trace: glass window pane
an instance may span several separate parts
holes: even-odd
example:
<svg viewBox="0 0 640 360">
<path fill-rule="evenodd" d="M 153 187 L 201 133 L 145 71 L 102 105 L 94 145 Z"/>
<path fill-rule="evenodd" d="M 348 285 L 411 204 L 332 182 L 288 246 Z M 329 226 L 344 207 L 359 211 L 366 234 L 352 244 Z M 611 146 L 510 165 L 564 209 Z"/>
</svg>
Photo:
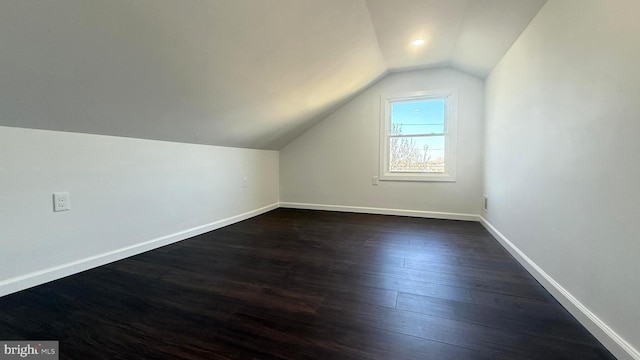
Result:
<svg viewBox="0 0 640 360">
<path fill-rule="evenodd" d="M 420 100 L 396 102 L 391 104 L 391 122 L 390 135 L 412 135 L 421 134 L 444 133 L 445 111 L 445 99 L 428 99 L 426 100 Z"/>
<path fill-rule="evenodd" d="M 443 173 L 445 164 L 444 160 L 445 150 L 445 136 L 432 136 L 422 137 L 418 136 L 416 137 L 390 137 L 390 146 L 389 171 L 394 172 L 412 172 L 435 173 Z"/>
</svg>

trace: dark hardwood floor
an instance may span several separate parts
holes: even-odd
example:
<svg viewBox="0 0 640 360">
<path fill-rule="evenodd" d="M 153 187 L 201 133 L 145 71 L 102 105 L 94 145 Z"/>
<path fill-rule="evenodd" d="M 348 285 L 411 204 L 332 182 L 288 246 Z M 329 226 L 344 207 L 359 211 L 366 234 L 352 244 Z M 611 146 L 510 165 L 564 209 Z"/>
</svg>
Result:
<svg viewBox="0 0 640 360">
<path fill-rule="evenodd" d="M 11 295 L 0 298 L 0 339 L 60 340 L 61 359 L 503 359 L 615 359 L 611 354 L 536 282 L 478 223 L 375 215 L 280 209 L 200 236 Z"/>
</svg>

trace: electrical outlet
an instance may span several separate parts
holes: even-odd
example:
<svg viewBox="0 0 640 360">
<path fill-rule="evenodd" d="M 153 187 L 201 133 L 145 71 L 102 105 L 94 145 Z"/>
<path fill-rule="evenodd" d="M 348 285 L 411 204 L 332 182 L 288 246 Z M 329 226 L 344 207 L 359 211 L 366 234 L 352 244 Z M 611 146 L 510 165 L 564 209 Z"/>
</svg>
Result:
<svg viewBox="0 0 640 360">
<path fill-rule="evenodd" d="M 249 178 L 245 177 L 243 179 L 243 188 L 247 188 L 248 186 L 248 179 Z"/>
<path fill-rule="evenodd" d="M 374 186 L 379 184 L 379 177 L 377 176 L 372 176 L 372 185 L 374 185 Z"/>
<path fill-rule="evenodd" d="M 54 212 L 65 211 L 70 210 L 70 196 L 68 192 L 59 192 L 53 194 L 53 200 Z"/>
<path fill-rule="evenodd" d="M 488 212 L 488 197 L 487 195 L 483 195 L 483 210 L 484 212 Z"/>
</svg>

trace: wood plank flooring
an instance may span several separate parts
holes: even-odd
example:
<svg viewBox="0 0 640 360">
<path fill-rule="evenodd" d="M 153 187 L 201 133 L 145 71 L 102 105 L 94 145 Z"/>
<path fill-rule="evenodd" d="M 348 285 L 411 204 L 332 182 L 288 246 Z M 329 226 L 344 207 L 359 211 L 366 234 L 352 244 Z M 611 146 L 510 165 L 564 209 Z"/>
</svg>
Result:
<svg viewBox="0 0 640 360">
<path fill-rule="evenodd" d="M 285 209 L 278 210 L 165 247 L 14 294 L 0 298 L 0 339 L 60 340 L 61 359 L 456 359 L 616 359 L 533 279 L 478 223 L 401 217 Z"/>
</svg>

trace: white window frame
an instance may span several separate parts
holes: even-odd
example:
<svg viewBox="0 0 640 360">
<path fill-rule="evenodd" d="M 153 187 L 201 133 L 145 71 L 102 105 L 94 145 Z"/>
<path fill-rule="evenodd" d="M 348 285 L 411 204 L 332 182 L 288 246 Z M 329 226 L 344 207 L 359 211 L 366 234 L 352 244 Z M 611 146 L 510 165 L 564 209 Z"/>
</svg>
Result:
<svg viewBox="0 0 640 360">
<path fill-rule="evenodd" d="M 380 156 L 379 179 L 385 181 L 414 181 L 437 182 L 456 182 L 456 176 L 457 128 L 458 112 L 458 93 L 457 89 L 445 89 L 441 90 L 423 91 L 381 96 L 380 137 Z M 445 169 L 443 173 L 405 172 L 393 172 L 389 171 L 389 154 L 391 115 L 391 104 L 395 102 L 423 100 L 429 100 L 431 99 L 445 99 L 445 123 L 444 127 L 445 139 Z"/>
</svg>

